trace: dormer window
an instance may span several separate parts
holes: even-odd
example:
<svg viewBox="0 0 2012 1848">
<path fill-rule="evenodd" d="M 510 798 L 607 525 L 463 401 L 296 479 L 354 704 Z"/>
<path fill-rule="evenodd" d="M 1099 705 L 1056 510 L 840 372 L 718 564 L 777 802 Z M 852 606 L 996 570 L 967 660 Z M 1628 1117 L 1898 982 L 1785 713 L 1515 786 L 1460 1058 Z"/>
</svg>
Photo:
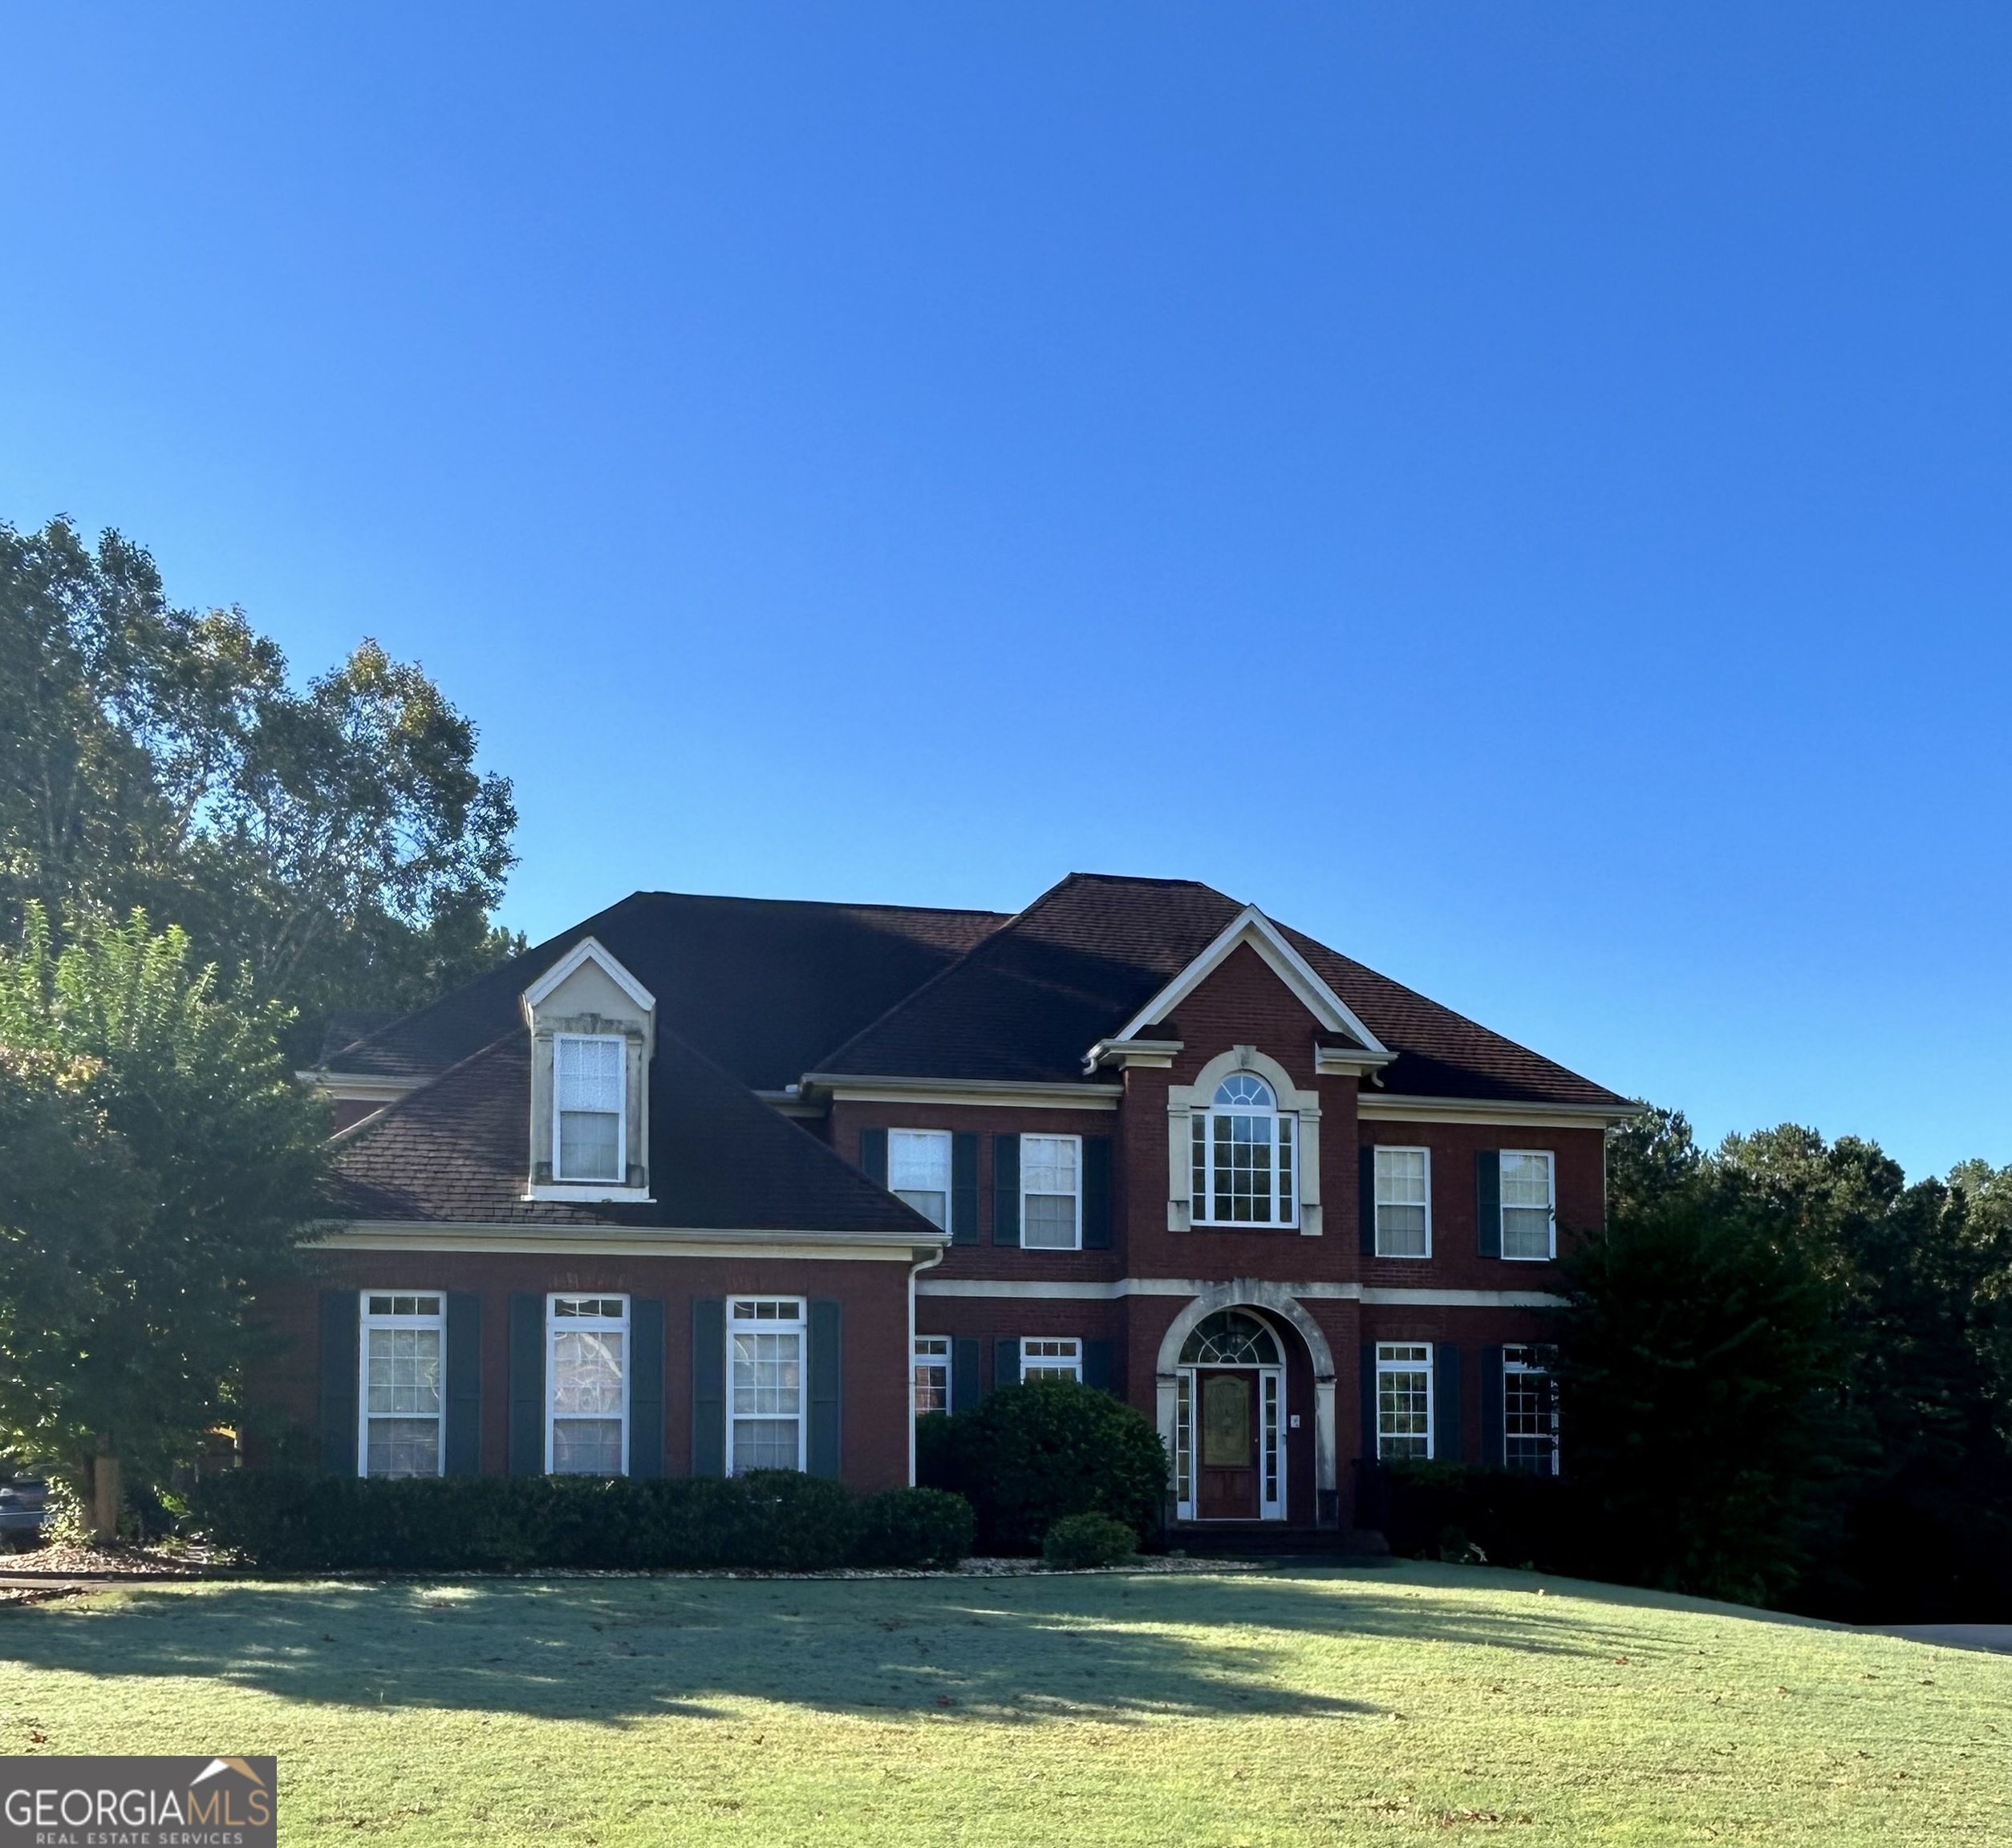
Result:
<svg viewBox="0 0 2012 1848">
<path fill-rule="evenodd" d="M 1249 1072 L 1237 1072 L 1219 1084 L 1207 1108 L 1191 1110 L 1191 1194 L 1194 1222 L 1199 1224 L 1292 1226 L 1296 1222 L 1294 1162 L 1296 1118 L 1279 1110 L 1272 1087 Z"/>
<path fill-rule="evenodd" d="M 617 1035 L 554 1035 L 556 1095 L 554 1179 L 561 1182 L 623 1181 L 625 1040 Z"/>
</svg>

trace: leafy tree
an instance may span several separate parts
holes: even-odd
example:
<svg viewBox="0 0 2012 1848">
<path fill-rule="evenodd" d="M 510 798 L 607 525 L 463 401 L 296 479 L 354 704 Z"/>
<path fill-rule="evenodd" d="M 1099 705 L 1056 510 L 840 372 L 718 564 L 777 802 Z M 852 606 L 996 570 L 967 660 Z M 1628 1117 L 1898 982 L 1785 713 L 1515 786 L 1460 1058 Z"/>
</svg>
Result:
<svg viewBox="0 0 2012 1848">
<path fill-rule="evenodd" d="M 79 914 L 59 954 L 39 903 L 29 903 L 21 947 L 0 956 L 0 1445 L 52 1464 L 91 1497 L 100 1533 L 116 1522 L 122 1468 L 158 1484 L 206 1429 L 232 1415 L 242 1369 L 258 1347 L 246 1315 L 256 1292 L 289 1270 L 301 1226 L 315 1212 L 327 1125 L 326 1106 L 294 1084 L 278 1046 L 287 1016 L 279 1004 L 219 989 L 213 967 L 195 967 L 185 933 L 154 934 L 140 912 L 123 925 L 97 914 Z"/>
<path fill-rule="evenodd" d="M 91 550 L 63 521 L 27 535 L 0 525 L 0 923 L 14 928 L 31 899 L 54 918 L 75 903 L 124 913 L 136 905 L 184 926 L 201 957 L 249 968 L 259 993 L 295 1007 L 289 1049 L 296 1060 L 310 1052 L 337 1007 L 410 1009 L 504 958 L 521 943 L 489 922 L 510 865 L 515 814 L 508 780 L 475 771 L 476 731 L 424 674 L 366 639 L 339 667 L 294 691 L 282 654 L 236 610 L 197 613 L 171 608 L 148 554 L 112 532 Z"/>
</svg>

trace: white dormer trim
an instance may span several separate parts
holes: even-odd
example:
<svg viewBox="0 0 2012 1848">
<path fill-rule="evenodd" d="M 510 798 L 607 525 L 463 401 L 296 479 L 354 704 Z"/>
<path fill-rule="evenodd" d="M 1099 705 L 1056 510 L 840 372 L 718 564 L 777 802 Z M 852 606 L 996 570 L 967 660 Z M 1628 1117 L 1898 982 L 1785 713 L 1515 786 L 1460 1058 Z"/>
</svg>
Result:
<svg viewBox="0 0 2012 1848">
<path fill-rule="evenodd" d="M 592 960 L 646 1015 L 654 1014 L 655 998 L 596 938 L 588 935 L 523 992 L 521 1000 L 527 1015 L 578 970 Z"/>
<path fill-rule="evenodd" d="M 1385 1064 L 1394 1057 L 1257 907 L 1247 905 L 1213 942 L 1115 1035 L 1097 1044 L 1086 1057 L 1086 1069 L 1120 1058 L 1120 1047 L 1146 1028 L 1166 1019 L 1238 948 L 1247 943 L 1328 1031 L 1346 1032 L 1358 1040 L 1364 1049 L 1363 1064 Z"/>
</svg>

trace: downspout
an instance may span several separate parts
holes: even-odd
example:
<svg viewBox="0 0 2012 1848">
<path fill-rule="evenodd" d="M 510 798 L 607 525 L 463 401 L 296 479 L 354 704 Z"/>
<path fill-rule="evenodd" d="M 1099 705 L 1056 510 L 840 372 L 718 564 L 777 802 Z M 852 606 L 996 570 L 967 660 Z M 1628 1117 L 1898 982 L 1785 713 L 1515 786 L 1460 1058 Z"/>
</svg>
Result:
<svg viewBox="0 0 2012 1848">
<path fill-rule="evenodd" d="M 907 1281 L 907 1345 L 904 1368 L 905 1394 L 910 1404 L 907 1420 L 907 1483 L 911 1488 L 916 1485 L 917 1457 L 915 1420 L 913 1407 L 914 1360 L 916 1335 L 915 1324 L 916 1277 L 923 1271 L 942 1263 L 948 1249 L 947 1240 L 927 1259 L 911 1264 Z"/>
</svg>

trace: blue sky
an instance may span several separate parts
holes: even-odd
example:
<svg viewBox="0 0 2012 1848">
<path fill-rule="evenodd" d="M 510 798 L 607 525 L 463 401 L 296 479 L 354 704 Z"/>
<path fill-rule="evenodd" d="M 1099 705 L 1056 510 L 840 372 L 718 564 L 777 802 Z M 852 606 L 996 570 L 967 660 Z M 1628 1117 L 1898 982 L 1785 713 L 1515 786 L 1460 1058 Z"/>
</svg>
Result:
<svg viewBox="0 0 2012 1848">
<path fill-rule="evenodd" d="M 238 602 L 310 672 L 367 633 L 426 666 L 481 725 L 485 762 L 515 779 L 524 824 L 506 918 L 537 936 L 636 887 L 1016 907 L 1073 867 L 1204 878 L 1612 1085 L 1685 1107 L 1707 1134 L 1787 1119 L 1876 1137 L 1917 1173 L 1975 1153 L 2012 1162 L 2011 739 L 2012 12 L 1987 6 L 1061 6 L 7 9 L 0 81 L 0 517 L 117 525 L 152 547 L 180 602 Z"/>
</svg>

